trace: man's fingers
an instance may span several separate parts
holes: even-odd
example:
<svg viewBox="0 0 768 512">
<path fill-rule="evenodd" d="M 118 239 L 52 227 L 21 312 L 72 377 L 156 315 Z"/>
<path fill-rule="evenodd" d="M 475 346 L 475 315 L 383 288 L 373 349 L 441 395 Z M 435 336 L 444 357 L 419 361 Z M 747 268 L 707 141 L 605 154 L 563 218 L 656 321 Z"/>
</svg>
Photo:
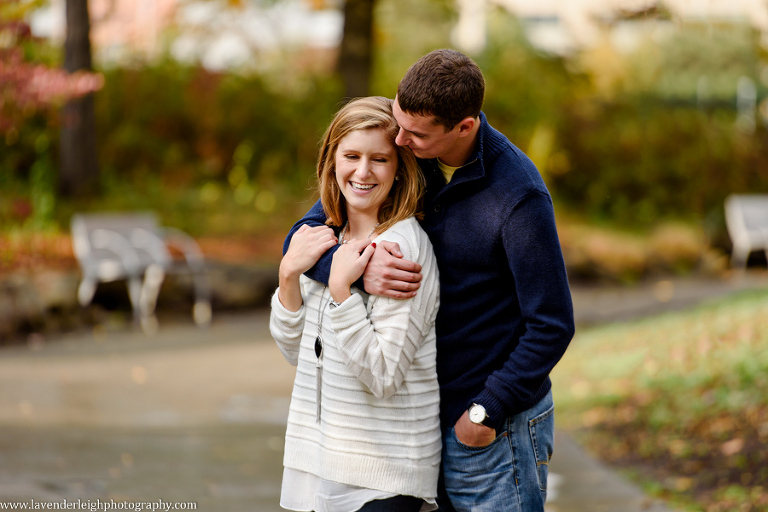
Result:
<svg viewBox="0 0 768 512">
<path fill-rule="evenodd" d="M 422 279 L 422 275 L 416 271 L 405 270 L 397 269 L 397 268 L 392 270 L 385 275 L 385 279 L 392 281 L 403 282 L 407 284 L 419 283 Z M 420 266 L 414 263 L 419 269 L 420 270 Z"/>
<path fill-rule="evenodd" d="M 398 292 L 409 293 L 414 292 L 418 290 L 420 286 L 420 282 L 415 282 L 391 281 L 389 289 L 394 292 Z"/>
<path fill-rule="evenodd" d="M 418 281 L 421 280 L 421 273 L 422 267 L 418 263 L 403 259 L 394 260 L 393 267 L 398 273 L 392 276 L 401 276 L 402 273 L 414 274 L 419 276 L 417 278 L 411 277 L 411 279 L 405 278 L 401 280 L 414 280 Z"/>
<path fill-rule="evenodd" d="M 404 299 L 408 299 L 416 296 L 416 291 L 410 292 L 403 292 L 395 290 L 384 290 L 380 295 L 391 298 L 400 300 Z"/>
<path fill-rule="evenodd" d="M 394 256 L 398 258 L 402 258 L 403 254 L 400 249 L 399 243 L 388 241 L 383 241 L 377 245 L 382 248 Z"/>
</svg>

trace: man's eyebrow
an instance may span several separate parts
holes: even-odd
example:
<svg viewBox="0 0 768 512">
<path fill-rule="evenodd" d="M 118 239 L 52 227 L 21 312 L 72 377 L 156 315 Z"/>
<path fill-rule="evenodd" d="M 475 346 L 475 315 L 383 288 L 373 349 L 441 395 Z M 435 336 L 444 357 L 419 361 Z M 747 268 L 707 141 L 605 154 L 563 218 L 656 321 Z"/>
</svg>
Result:
<svg viewBox="0 0 768 512">
<path fill-rule="evenodd" d="M 415 136 L 420 137 L 426 137 L 426 134 L 424 133 L 419 132 L 411 130 L 405 129 L 408 132 Z"/>
</svg>

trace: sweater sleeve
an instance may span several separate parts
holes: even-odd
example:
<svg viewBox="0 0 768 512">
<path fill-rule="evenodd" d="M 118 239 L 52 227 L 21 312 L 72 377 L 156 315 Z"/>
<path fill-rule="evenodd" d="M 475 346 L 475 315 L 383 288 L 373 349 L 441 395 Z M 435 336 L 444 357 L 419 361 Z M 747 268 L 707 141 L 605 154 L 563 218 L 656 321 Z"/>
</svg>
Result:
<svg viewBox="0 0 768 512">
<path fill-rule="evenodd" d="M 293 235 L 302 225 L 306 224 L 312 227 L 325 225 L 326 217 L 321 202 L 318 200 L 304 216 L 292 226 L 284 242 L 283 249 L 283 255 L 287 252 L 291 240 Z M 339 246 L 334 246 L 325 253 L 312 268 L 305 273 L 306 276 L 316 281 L 327 285 L 329 281 L 330 271 L 333 255 Z"/>
<path fill-rule="evenodd" d="M 289 310 L 283 306 L 279 299 L 279 287 L 273 295 L 271 301 L 270 331 L 284 357 L 291 365 L 296 366 L 298 363 L 300 343 L 302 336 L 306 309 L 304 304 L 295 312 Z"/>
<path fill-rule="evenodd" d="M 378 296 L 370 296 L 367 310 L 360 294 L 355 293 L 338 307 L 330 311 L 329 317 L 332 321 L 338 347 L 344 361 L 360 381 L 364 383 L 377 398 L 387 398 L 395 394 L 403 382 L 411 364 L 433 327 L 439 300 L 439 286 L 435 270 L 425 278 L 417 296 L 411 299 L 401 300 Z M 422 263 L 424 258 L 419 253 L 419 249 L 432 251 L 430 247 L 421 248 L 415 247 L 416 241 L 409 238 L 390 236 L 388 240 L 398 242 L 406 258 Z"/>
<path fill-rule="evenodd" d="M 574 334 L 573 307 L 565 268 L 556 229 L 553 209 L 549 198 L 543 194 L 533 193 L 521 201 L 507 220 L 504 227 L 503 242 L 514 280 L 524 324 L 518 345 L 502 368 L 492 373 L 486 381 L 485 389 L 471 401 L 484 405 L 494 423 L 501 423 L 505 415 L 520 413 L 532 404 L 533 395 L 543 384 L 553 368 L 563 355 Z"/>
</svg>

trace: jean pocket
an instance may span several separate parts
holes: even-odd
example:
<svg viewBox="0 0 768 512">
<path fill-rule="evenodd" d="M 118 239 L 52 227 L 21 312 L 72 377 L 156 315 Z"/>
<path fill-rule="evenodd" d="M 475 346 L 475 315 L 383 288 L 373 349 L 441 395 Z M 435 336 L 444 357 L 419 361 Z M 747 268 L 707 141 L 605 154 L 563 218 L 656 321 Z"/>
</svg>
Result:
<svg viewBox="0 0 768 512">
<path fill-rule="evenodd" d="M 528 424 L 529 432 L 536 460 L 537 470 L 537 474 L 541 491 L 545 493 L 547 486 L 548 464 L 553 454 L 554 448 L 554 405 L 542 413 L 529 420 Z"/>
<path fill-rule="evenodd" d="M 471 447 L 460 442 L 452 429 L 446 436 L 442 462 L 445 487 L 453 505 L 456 510 L 496 511 L 509 509 L 503 503 L 509 503 L 510 493 L 514 493 L 516 488 L 514 462 L 507 434 L 498 435 L 490 445 L 483 447 Z"/>
<path fill-rule="evenodd" d="M 487 445 L 483 446 L 470 446 L 465 444 L 459 439 L 457 435 L 454 427 L 450 431 L 449 435 L 455 443 L 458 448 L 463 450 L 467 452 L 481 452 L 489 449 L 499 442 L 502 439 L 507 437 L 506 431 L 499 434 Z"/>
</svg>

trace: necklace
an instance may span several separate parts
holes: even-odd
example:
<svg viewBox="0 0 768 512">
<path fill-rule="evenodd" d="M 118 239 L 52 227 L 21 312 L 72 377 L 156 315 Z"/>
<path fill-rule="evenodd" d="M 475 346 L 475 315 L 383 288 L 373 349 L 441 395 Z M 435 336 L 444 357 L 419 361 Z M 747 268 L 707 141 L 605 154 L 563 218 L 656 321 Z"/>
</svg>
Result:
<svg viewBox="0 0 768 512">
<path fill-rule="evenodd" d="M 325 309 L 331 303 L 332 295 L 328 292 L 328 298 L 325 300 L 325 293 L 328 287 L 323 287 L 319 301 L 318 316 L 317 323 L 318 327 L 317 334 L 314 345 L 314 351 L 317 359 L 316 364 L 316 421 L 320 424 L 321 416 L 322 384 L 323 362 L 323 350 L 322 329 Z M 340 244 L 345 244 L 349 242 L 343 239 L 347 229 L 348 223 L 345 224 L 339 237 Z M 366 238 L 370 238 L 379 226 L 378 222 Z"/>
<path fill-rule="evenodd" d="M 346 244 L 350 241 L 344 239 L 346 231 L 348 226 L 348 221 L 344 226 L 339 236 L 340 244 Z M 367 236 L 366 238 L 370 239 L 373 234 L 375 231 L 380 225 L 378 222 Z"/>
<path fill-rule="evenodd" d="M 322 328 L 324 316 L 324 311 L 325 307 L 329 304 L 332 297 L 330 294 L 327 300 L 325 300 L 325 292 L 327 288 L 325 286 L 321 293 L 320 301 L 320 305 L 318 311 L 318 330 L 314 348 L 315 350 L 316 357 L 320 360 L 322 353 L 323 346 L 322 337 Z"/>
<path fill-rule="evenodd" d="M 329 294 L 328 299 L 324 303 L 326 287 L 323 287 L 319 301 L 318 316 L 318 327 L 317 336 L 315 340 L 314 349 L 317 360 L 316 365 L 316 420 L 319 424 L 321 416 L 321 401 L 322 395 L 321 391 L 322 383 L 322 357 L 323 351 L 322 328 L 324 316 L 324 311 L 333 297 Z"/>
</svg>

